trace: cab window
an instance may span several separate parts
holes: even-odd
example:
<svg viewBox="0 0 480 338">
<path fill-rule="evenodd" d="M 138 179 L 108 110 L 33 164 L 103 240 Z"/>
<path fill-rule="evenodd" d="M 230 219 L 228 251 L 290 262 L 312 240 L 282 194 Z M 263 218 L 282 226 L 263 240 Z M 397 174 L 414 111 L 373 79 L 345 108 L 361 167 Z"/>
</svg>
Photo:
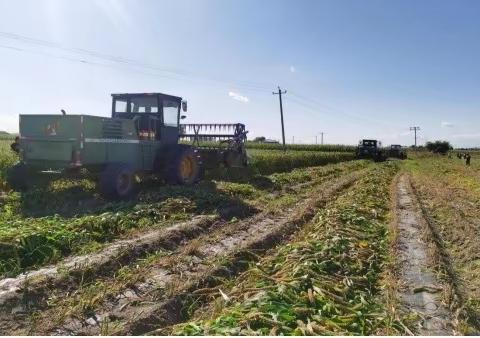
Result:
<svg viewBox="0 0 480 338">
<path fill-rule="evenodd" d="M 115 112 L 120 113 L 126 113 L 127 111 L 127 107 L 128 103 L 126 99 L 125 100 L 121 99 L 116 99 L 115 102 Z"/>
<path fill-rule="evenodd" d="M 134 97 L 130 98 L 130 112 L 133 113 L 158 113 L 158 101 L 156 96 L 151 96 L 147 97 Z"/>
<path fill-rule="evenodd" d="M 163 113 L 164 125 L 169 126 L 177 127 L 178 125 L 179 102 L 169 100 L 165 99 L 163 102 Z"/>
</svg>

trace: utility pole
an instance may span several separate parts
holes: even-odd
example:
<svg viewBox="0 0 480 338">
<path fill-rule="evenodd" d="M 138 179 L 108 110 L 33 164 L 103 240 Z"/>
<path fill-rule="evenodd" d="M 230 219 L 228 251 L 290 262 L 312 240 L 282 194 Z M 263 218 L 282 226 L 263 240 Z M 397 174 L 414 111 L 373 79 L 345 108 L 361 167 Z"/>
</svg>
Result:
<svg viewBox="0 0 480 338">
<path fill-rule="evenodd" d="M 279 95 L 280 111 L 281 120 L 282 134 L 283 150 L 286 151 L 285 138 L 284 124 L 283 113 L 282 98 L 282 94 L 286 94 L 287 92 L 286 90 L 282 91 L 280 87 L 278 85 L 278 92 L 272 92 L 273 95 Z"/>
<path fill-rule="evenodd" d="M 322 132 L 318 133 L 321 135 L 321 144 L 323 145 L 324 142 L 323 141 L 324 137 L 323 139 L 324 132 Z M 318 134 L 316 135 L 315 136 L 315 144 L 318 144 Z"/>
<path fill-rule="evenodd" d="M 415 148 L 417 148 L 417 131 L 421 129 L 420 128 L 419 126 L 413 126 L 415 127 L 410 127 L 411 132 L 412 130 L 414 131 L 415 143 Z"/>
</svg>

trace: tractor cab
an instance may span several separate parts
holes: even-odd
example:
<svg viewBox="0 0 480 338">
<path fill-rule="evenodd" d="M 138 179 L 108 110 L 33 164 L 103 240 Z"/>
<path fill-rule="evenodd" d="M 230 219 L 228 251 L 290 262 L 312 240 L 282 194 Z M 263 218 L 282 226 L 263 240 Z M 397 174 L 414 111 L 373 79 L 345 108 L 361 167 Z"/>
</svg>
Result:
<svg viewBox="0 0 480 338">
<path fill-rule="evenodd" d="M 177 143 L 179 135 L 179 123 L 181 118 L 180 111 L 182 106 L 186 111 L 186 102 L 182 102 L 182 98 L 175 96 L 159 93 L 130 93 L 126 94 L 112 94 L 112 118 L 130 119 L 134 121 L 139 140 L 161 141 L 165 144 Z"/>
</svg>

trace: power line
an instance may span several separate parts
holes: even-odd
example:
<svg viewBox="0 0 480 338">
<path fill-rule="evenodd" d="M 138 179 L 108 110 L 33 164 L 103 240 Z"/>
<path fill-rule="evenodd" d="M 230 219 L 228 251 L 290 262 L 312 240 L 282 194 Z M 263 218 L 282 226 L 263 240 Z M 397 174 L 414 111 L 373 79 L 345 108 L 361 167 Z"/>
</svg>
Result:
<svg viewBox="0 0 480 338">
<path fill-rule="evenodd" d="M 383 121 L 369 118 L 362 115 L 362 116 L 345 112 L 336 108 L 321 102 L 314 98 L 301 95 L 294 92 L 290 91 L 290 95 L 291 94 L 302 100 L 307 101 L 311 104 L 315 105 L 322 110 L 325 110 L 319 106 L 323 106 L 330 113 L 343 115 L 350 118 L 354 119 L 361 120 L 370 124 L 374 124 L 381 125 L 389 127 L 393 127 L 393 124 L 386 123 Z"/>
<path fill-rule="evenodd" d="M 0 48 L 11 50 L 17 52 L 27 53 L 40 55 L 46 57 L 72 62 L 79 63 L 86 65 L 100 67 L 101 67 L 140 74 L 147 76 L 158 77 L 168 79 L 193 83 L 201 83 L 202 85 L 223 86 L 221 83 L 215 82 L 206 82 L 198 78 L 180 78 L 171 74 L 159 74 L 159 73 L 143 71 L 139 69 L 127 67 L 122 67 L 122 65 L 116 64 L 109 64 L 92 61 L 88 59 L 71 57 L 62 55 L 58 55 L 38 50 L 33 50 L 4 45 L 0 45 Z M 236 84 L 235 87 L 243 91 L 251 93 L 259 93 L 265 91 Z"/>
<path fill-rule="evenodd" d="M 132 59 L 81 48 L 71 47 L 67 47 L 55 42 L 34 38 L 12 33 L 0 31 L 0 38 L 12 40 L 25 44 L 38 46 L 46 48 L 60 50 L 66 52 L 95 58 L 129 67 L 136 67 L 151 70 L 189 79 L 195 78 L 198 80 L 216 82 L 226 85 L 235 86 L 242 89 L 253 91 L 266 91 L 272 84 L 249 82 L 251 81 L 234 80 L 224 79 L 200 75 L 195 73 L 183 70 L 162 67 L 152 64 Z M 35 53 L 36 51 L 27 50 L 10 46 L 10 49 L 20 51 L 31 52 Z M 93 63 L 95 62 L 84 60 L 68 60 L 86 63 Z M 62 58 L 59 55 L 49 55 L 53 57 Z M 167 77 L 159 74 L 154 75 Z"/>
</svg>

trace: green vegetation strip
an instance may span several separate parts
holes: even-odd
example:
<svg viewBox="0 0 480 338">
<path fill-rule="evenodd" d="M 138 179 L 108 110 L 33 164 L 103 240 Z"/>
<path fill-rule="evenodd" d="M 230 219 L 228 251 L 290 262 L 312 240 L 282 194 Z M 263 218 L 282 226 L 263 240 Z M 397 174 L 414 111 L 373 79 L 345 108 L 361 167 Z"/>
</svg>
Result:
<svg viewBox="0 0 480 338">
<path fill-rule="evenodd" d="M 355 152 L 357 146 L 349 145 L 327 144 L 323 145 L 315 144 L 286 144 L 286 151 L 305 151 L 328 152 Z M 246 149 L 265 150 L 283 150 L 283 144 L 267 143 L 255 142 L 251 141 L 246 141 Z M 197 143 L 201 147 L 206 147 L 225 148 L 229 145 L 225 143 L 211 141 L 205 141 Z M 193 142 L 184 140 L 180 143 L 189 144 Z"/>
<path fill-rule="evenodd" d="M 286 144 L 286 149 L 294 151 L 306 151 L 329 152 L 355 152 L 357 146 L 349 145 L 344 145 L 328 144 L 324 145 L 312 144 Z M 246 143 L 247 149 L 277 150 L 283 150 L 283 145 L 279 144 L 252 142 L 251 141 Z"/>
<path fill-rule="evenodd" d="M 0 191 L 5 190 L 6 188 L 6 181 L 5 183 L 6 175 L 6 170 L 11 166 L 18 160 L 18 156 L 14 152 L 10 150 L 10 145 L 13 141 L 13 139 L 4 139 L 0 137 Z"/>
<path fill-rule="evenodd" d="M 284 152 L 277 150 L 253 150 L 248 152 L 251 159 L 251 165 L 254 170 L 261 174 L 271 174 L 275 172 L 284 172 L 296 168 L 316 166 L 353 160 L 355 157 L 354 153 L 342 152 L 325 152 L 303 151 L 292 151 Z"/>
<path fill-rule="evenodd" d="M 225 304 L 223 309 L 219 309 L 218 302 L 199 319 L 174 327 L 173 334 L 200 335 L 294 335 L 355 334 L 366 335 L 378 333 L 401 332 L 401 325 L 390 318 L 382 303 L 382 287 L 380 280 L 383 266 L 386 262 L 389 248 L 388 237 L 388 223 L 389 191 L 391 180 L 398 169 L 395 163 L 386 163 L 379 166 L 358 182 L 354 188 L 321 210 L 312 224 L 303 230 L 296 239 L 273 254 L 261 260 L 235 281 L 235 287 L 221 298 Z"/>
</svg>

